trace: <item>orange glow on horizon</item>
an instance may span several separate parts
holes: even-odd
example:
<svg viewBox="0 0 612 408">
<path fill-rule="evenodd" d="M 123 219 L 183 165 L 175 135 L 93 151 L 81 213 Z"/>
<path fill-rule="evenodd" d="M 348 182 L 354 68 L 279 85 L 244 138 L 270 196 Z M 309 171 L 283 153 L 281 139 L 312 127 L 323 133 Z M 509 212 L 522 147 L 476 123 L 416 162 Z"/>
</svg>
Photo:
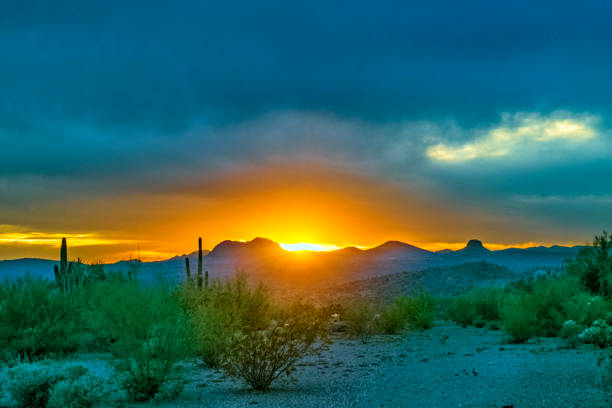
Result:
<svg viewBox="0 0 612 408">
<path fill-rule="evenodd" d="M 353 246 L 363 249 L 374 247 L 390 240 L 397 240 L 432 251 L 463 248 L 470 238 L 481 239 L 485 247 L 493 250 L 514 247 L 522 248 L 541 245 L 576 245 L 555 241 L 554 233 L 516 229 L 517 220 L 451 204 L 446 200 L 424 194 L 408 183 L 393 183 L 335 164 L 296 159 L 291 162 L 269 162 L 230 168 L 213 175 L 204 175 L 199 184 L 177 185 L 176 190 L 160 192 L 139 192 L 110 196 L 101 195 L 75 198 L 65 202 L 40 204 L 39 211 L 17 212 L 5 215 L 12 220 L 12 225 L 0 225 L 0 259 L 31 257 L 58 258 L 61 238 L 67 237 L 70 259 L 79 257 L 88 262 L 99 260 L 110 262 L 139 257 L 143 260 L 159 260 L 197 251 L 197 237 L 203 237 L 204 248 L 211 250 L 219 243 L 227 239 L 248 241 L 256 237 L 264 237 L 279 243 L 287 251 L 327 251 Z"/>
</svg>

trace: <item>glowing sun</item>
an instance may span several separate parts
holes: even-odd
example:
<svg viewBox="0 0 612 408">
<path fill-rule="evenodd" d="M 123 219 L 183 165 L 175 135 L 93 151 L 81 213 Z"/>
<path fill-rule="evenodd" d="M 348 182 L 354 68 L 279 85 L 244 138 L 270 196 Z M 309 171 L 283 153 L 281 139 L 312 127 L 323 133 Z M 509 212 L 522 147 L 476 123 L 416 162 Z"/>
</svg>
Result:
<svg viewBox="0 0 612 408">
<path fill-rule="evenodd" d="M 309 243 L 280 243 L 279 245 L 284 249 L 288 251 L 318 251 L 316 252 L 325 251 L 330 251 L 335 250 L 340 248 L 334 245 L 319 244 Z"/>
</svg>

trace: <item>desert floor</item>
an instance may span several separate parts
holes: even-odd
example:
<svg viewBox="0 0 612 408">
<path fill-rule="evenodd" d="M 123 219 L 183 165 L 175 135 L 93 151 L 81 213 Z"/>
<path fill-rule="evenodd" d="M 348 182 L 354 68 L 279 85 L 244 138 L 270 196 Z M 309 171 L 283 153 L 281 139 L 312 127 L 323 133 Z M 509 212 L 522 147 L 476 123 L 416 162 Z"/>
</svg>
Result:
<svg viewBox="0 0 612 408">
<path fill-rule="evenodd" d="M 502 332 L 473 328 L 462 328 L 447 322 L 437 322 L 435 327 L 426 331 L 416 331 L 400 336 L 380 336 L 372 338 L 365 344 L 361 341 L 336 338 L 333 345 L 321 357 L 303 361 L 295 374 L 298 382 L 279 381 L 267 392 L 252 391 L 240 381 L 226 378 L 220 373 L 193 363 L 185 363 L 183 376 L 188 381 L 182 394 L 174 401 L 156 405 L 160 407 L 317 407 L 517 407 L 605 407 L 597 362 L 599 351 L 587 346 L 572 350 L 565 348 L 562 340 L 553 338 L 536 339 L 522 345 L 508 344 Z M 82 364 L 110 382 L 115 382 L 108 355 L 82 355 L 61 362 Z M 131 407 L 156 406 L 149 403 L 126 405 Z"/>
</svg>

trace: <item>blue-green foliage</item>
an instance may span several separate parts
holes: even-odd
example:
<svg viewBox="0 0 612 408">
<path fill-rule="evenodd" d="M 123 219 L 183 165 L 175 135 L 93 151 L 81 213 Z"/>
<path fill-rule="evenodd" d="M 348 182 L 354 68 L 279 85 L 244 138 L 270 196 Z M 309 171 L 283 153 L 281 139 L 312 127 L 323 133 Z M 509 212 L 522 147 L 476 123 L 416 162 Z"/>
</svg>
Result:
<svg viewBox="0 0 612 408">
<path fill-rule="evenodd" d="M 82 332 L 81 327 L 81 311 L 78 303 L 75 299 L 60 292 L 44 280 L 27 277 L 15 283 L 6 282 L 0 285 L 0 347 L 4 359 L 20 356 L 27 358 L 38 358 L 53 353 L 74 351 L 78 346 Z"/>
</svg>

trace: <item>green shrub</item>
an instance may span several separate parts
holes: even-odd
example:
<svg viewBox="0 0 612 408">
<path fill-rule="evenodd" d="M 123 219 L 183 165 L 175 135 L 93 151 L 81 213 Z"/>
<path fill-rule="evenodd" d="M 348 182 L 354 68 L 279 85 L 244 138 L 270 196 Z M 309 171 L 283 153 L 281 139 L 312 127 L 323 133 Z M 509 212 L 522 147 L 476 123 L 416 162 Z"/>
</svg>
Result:
<svg viewBox="0 0 612 408">
<path fill-rule="evenodd" d="M 345 320 L 347 324 L 347 334 L 352 337 L 360 338 L 364 343 L 375 333 L 375 320 L 376 314 L 373 305 L 366 299 L 354 299 L 347 304 L 343 320 Z"/>
<path fill-rule="evenodd" d="M 567 274 L 562 276 L 545 277 L 537 279 L 533 282 L 532 289 L 529 294 L 531 301 L 535 306 L 538 323 L 534 334 L 541 336 L 558 336 L 562 326 L 568 319 L 565 307 L 567 300 L 573 297 L 581 290 L 579 282 L 573 277 Z"/>
<path fill-rule="evenodd" d="M 589 344 L 593 344 L 602 349 L 612 345 L 612 328 L 603 320 L 595 320 L 591 326 L 585 329 L 578 335 L 578 339 L 583 343 Z"/>
<path fill-rule="evenodd" d="M 162 287 L 141 287 L 136 282 L 118 283 L 102 283 L 98 286 L 100 295 L 93 302 L 95 312 L 91 319 L 92 329 L 100 331 L 109 340 L 111 352 L 118 358 L 117 368 L 123 375 L 122 386 L 132 400 L 143 401 L 153 398 L 167 381 L 176 381 L 176 364 L 191 353 L 188 333 L 187 318 L 173 294 L 169 289 Z"/>
<path fill-rule="evenodd" d="M 66 368 L 55 367 L 46 362 L 32 364 L 26 363 L 10 369 L 8 373 L 9 379 L 6 388 L 11 398 L 19 407 L 84 408 L 91 407 L 102 399 L 101 382 L 88 375 L 88 370 L 81 366 L 70 366 Z"/>
<path fill-rule="evenodd" d="M 268 291 L 261 285 L 254 288 L 250 288 L 244 276 L 237 276 L 223 284 L 216 281 L 206 290 L 196 290 L 200 295 L 193 296 L 193 287 L 187 284 L 184 290 L 188 293 L 192 310 L 190 314 L 193 330 L 193 337 L 197 353 L 207 366 L 217 368 L 221 366 L 227 350 L 235 333 L 242 331 L 263 328 L 266 324 L 271 303 Z"/>
<path fill-rule="evenodd" d="M 0 349 L 2 353 L 1 358 L 10 359 L 19 356 L 29 359 L 42 357 L 52 353 L 69 352 L 73 351 L 78 347 L 81 335 L 79 321 L 81 317 L 78 303 L 69 296 L 53 289 L 51 285 L 43 280 L 28 277 L 13 284 L 6 282 L 0 285 Z"/>
<path fill-rule="evenodd" d="M 538 327 L 538 323 L 537 308 L 531 296 L 527 293 L 520 291 L 516 291 L 508 294 L 502 305 L 500 312 L 501 313 L 502 325 L 504 329 L 511 337 L 514 342 L 524 342 L 537 333 Z"/>
<path fill-rule="evenodd" d="M 503 296 L 503 289 L 495 287 L 490 287 L 486 288 L 477 288 L 458 296 L 451 301 L 447 310 L 447 314 L 449 318 L 464 327 L 470 325 L 477 325 L 483 327 L 488 322 L 493 322 L 500 321 L 500 301 Z"/>
<path fill-rule="evenodd" d="M 573 320 L 567 320 L 563 325 L 560 332 L 560 337 L 566 340 L 567 343 L 570 348 L 575 348 L 582 341 L 579 339 L 579 335 L 582 331 L 582 327 Z"/>
<path fill-rule="evenodd" d="M 586 326 L 596 320 L 602 319 L 606 320 L 611 309 L 610 303 L 600 296 L 593 296 L 592 294 L 585 292 L 579 292 L 563 303 L 564 312 L 568 320 L 573 320 L 581 326 Z"/>
<path fill-rule="evenodd" d="M 409 312 L 408 317 L 408 323 L 413 327 L 424 329 L 432 328 L 435 316 L 436 302 L 432 295 L 427 293 L 423 293 L 415 296 L 406 298 L 407 307 Z"/>
<path fill-rule="evenodd" d="M 89 374 L 87 368 L 80 366 L 72 366 L 65 370 L 65 374 L 62 378 L 52 389 L 48 405 L 49 408 L 90 408 L 101 402 L 104 395 L 103 388 L 103 381 Z"/>
<path fill-rule="evenodd" d="M 75 381 L 70 381 L 66 380 L 58 382 L 54 387 L 50 396 L 48 407 L 51 408 L 91 408 L 100 402 L 102 395 L 100 391 L 101 386 L 101 382 L 93 377 L 81 378 Z"/>
<path fill-rule="evenodd" d="M 593 294 L 598 294 L 607 297 L 612 296 L 612 258 L 609 251 L 612 247 L 612 238 L 604 231 L 601 236 L 595 236 L 592 246 L 581 249 L 577 257 L 569 263 L 568 268 L 569 272 L 579 278 L 584 287 Z"/>
<path fill-rule="evenodd" d="M 5 386 L 11 397 L 18 407 L 31 408 L 45 408 L 48 404 L 53 386 L 63 378 L 51 371 L 49 367 L 38 364 L 23 364 L 8 370 L 9 380 Z"/>
<path fill-rule="evenodd" d="M 374 331 L 377 333 L 390 334 L 397 334 L 403 331 L 407 326 L 409 319 L 409 311 L 406 304 L 402 300 L 404 299 L 397 298 L 390 306 L 382 310 L 375 322 L 375 327 Z"/>
<path fill-rule="evenodd" d="M 284 374 L 290 377 L 295 368 L 296 362 L 305 356 L 318 354 L 327 344 L 328 317 L 324 316 L 312 305 L 297 304 L 288 308 L 272 312 L 264 327 L 246 326 L 235 334 L 228 349 L 223 365 L 224 371 L 231 376 L 241 378 L 254 389 L 261 390 L 267 389 L 274 380 Z"/>
<path fill-rule="evenodd" d="M 418 295 L 410 297 L 405 295 L 398 296 L 389 307 L 383 309 L 376 321 L 376 331 L 381 333 L 390 334 L 396 334 L 401 332 L 408 326 L 417 328 L 426 329 L 432 326 L 435 315 L 435 300 L 430 294 L 423 293 Z"/>
</svg>

